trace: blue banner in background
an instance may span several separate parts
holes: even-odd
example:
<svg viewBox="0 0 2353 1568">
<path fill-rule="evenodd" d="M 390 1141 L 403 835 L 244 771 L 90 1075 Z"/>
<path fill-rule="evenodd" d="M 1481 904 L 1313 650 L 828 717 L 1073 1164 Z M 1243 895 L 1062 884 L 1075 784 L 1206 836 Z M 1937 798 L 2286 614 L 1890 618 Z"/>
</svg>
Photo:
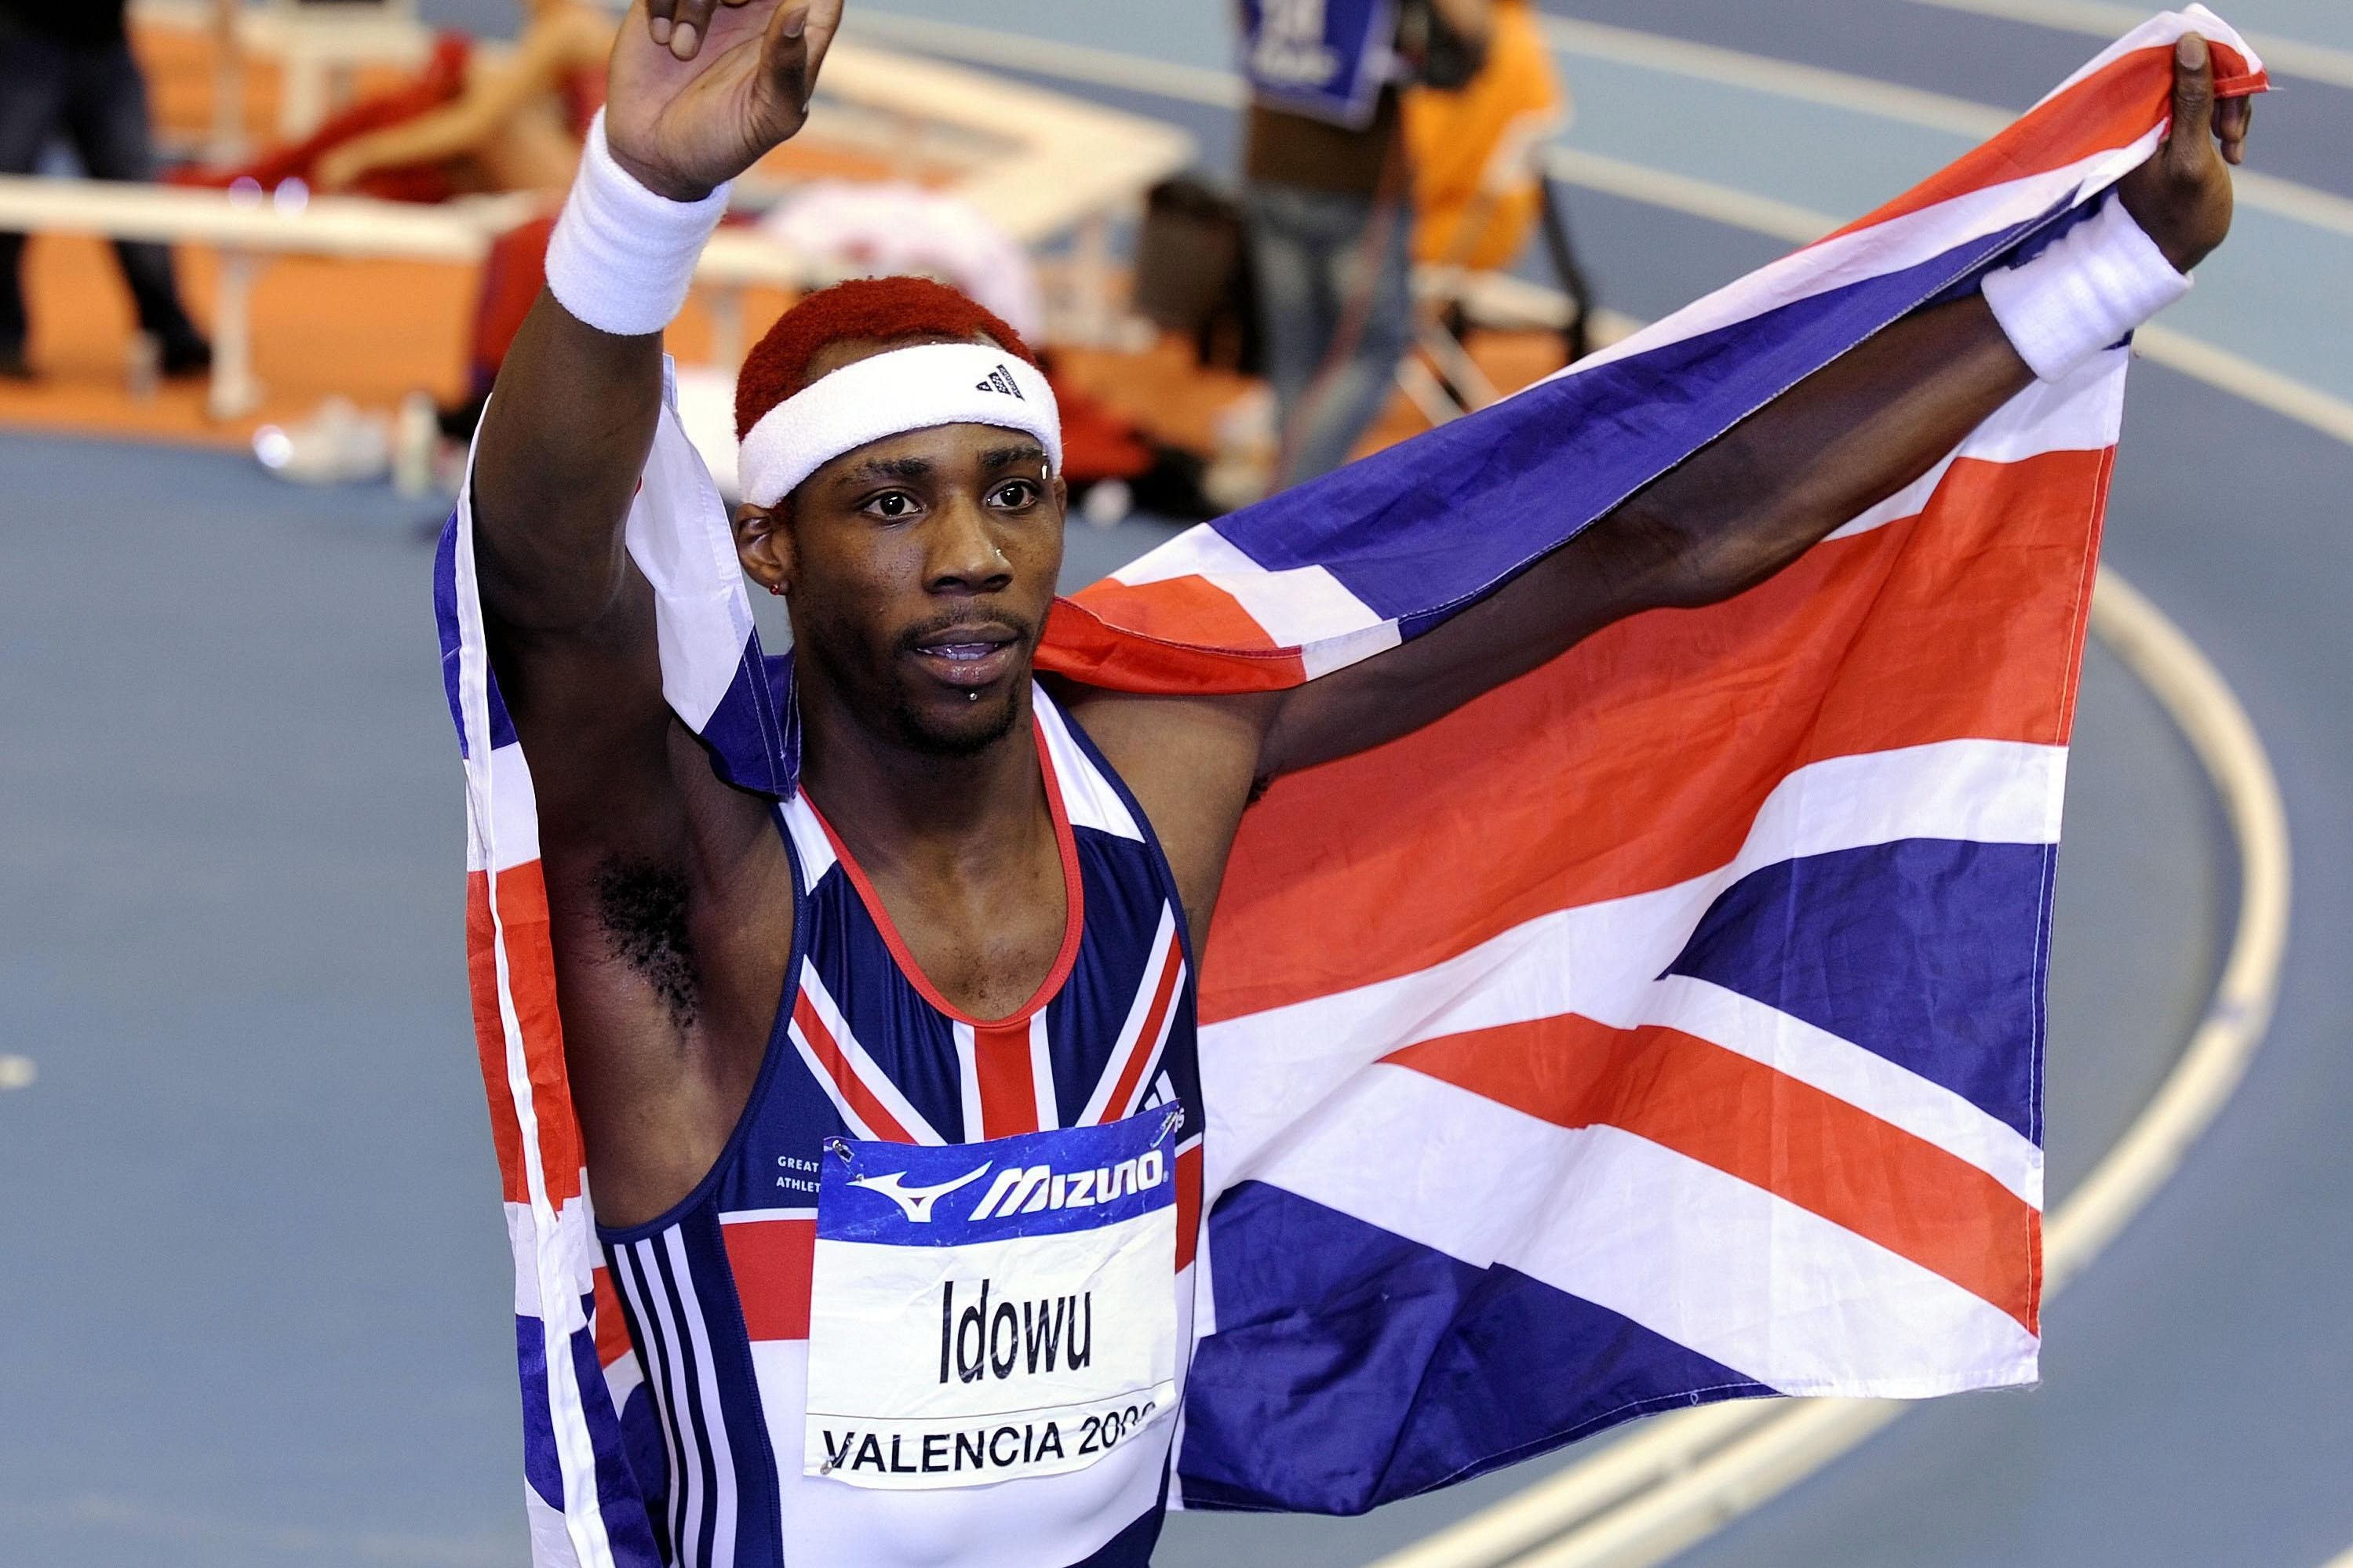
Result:
<svg viewBox="0 0 2353 1568">
<path fill-rule="evenodd" d="M 1381 89 L 1389 76 L 1397 20 L 1397 0 L 1242 0 L 1243 41 L 1242 68 L 1258 100 L 1271 107 L 1359 130 L 1371 123 Z"/>
</svg>

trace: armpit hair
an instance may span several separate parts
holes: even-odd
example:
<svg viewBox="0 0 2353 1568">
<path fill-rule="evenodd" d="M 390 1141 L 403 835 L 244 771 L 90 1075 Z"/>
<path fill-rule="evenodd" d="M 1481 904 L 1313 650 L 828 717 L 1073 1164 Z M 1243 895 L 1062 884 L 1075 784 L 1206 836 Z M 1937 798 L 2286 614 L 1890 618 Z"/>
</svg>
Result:
<svg viewBox="0 0 2353 1568">
<path fill-rule="evenodd" d="M 618 955 L 651 986 L 681 1030 L 691 1026 L 697 1017 L 699 985 L 688 926 L 688 882 L 679 870 L 649 864 L 608 860 L 597 868 L 594 884 L 600 920 Z"/>
</svg>

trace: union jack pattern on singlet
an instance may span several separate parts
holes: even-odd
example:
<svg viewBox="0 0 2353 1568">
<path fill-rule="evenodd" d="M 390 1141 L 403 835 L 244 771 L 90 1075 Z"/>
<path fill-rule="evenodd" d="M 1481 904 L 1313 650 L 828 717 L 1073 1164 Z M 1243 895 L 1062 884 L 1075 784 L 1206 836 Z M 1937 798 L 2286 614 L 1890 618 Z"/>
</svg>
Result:
<svg viewBox="0 0 2353 1568">
<path fill-rule="evenodd" d="M 613 1293 L 601 1321 L 626 1321 L 630 1352 L 603 1358 L 665 1562 L 681 1568 L 777 1568 L 780 1563 L 956 1564 L 961 1568 L 1115 1568 L 1145 1563 L 1159 1531 L 1175 1420 L 1162 1421 L 1156 1436 L 1071 1473 L 933 1491 L 873 1491 L 801 1473 L 811 1273 L 821 1147 L 835 1136 L 938 1144 L 1113 1121 L 1160 1104 L 1180 1108 L 1176 1275 L 1180 1384 L 1190 1333 L 1202 1126 L 1196 1052 L 1194 984 L 1183 914 L 1166 860 L 1138 806 L 1082 733 L 1037 690 L 1034 724 L 1071 908 L 1062 948 L 1037 995 L 1011 1018 L 987 1023 L 962 1016 L 924 980 L 865 879 L 805 793 L 777 808 L 797 881 L 791 977 L 752 1097 L 724 1152 L 698 1189 L 666 1215 L 631 1229 L 599 1229 Z"/>
</svg>

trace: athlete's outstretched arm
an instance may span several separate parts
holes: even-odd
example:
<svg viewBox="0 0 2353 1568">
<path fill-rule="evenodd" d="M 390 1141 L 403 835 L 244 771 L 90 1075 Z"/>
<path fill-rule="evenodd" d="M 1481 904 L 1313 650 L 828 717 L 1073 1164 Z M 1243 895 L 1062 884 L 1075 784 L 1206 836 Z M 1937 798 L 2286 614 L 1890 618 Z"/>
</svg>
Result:
<svg viewBox="0 0 2353 1568">
<path fill-rule="evenodd" d="M 1983 298 L 1973 296 L 1906 318 L 1804 381 L 1479 605 L 1416 640 L 1256 708 L 1266 727 L 1257 773 L 1261 778 L 1345 754 L 1417 729 L 1484 691 L 1538 667 L 1607 624 L 1646 609 L 1697 606 L 1730 597 L 1772 575 L 1838 526 L 1915 479 L 2033 378 Z M 2232 204 L 2227 163 L 2240 162 L 2250 113 L 2245 99 L 2215 106 L 2205 41 L 2191 37 L 2177 52 L 2173 134 L 2119 186 L 2123 205 L 2174 267 L 2186 272 L 2225 237 Z"/>
<path fill-rule="evenodd" d="M 767 1037 L 792 921 L 790 885 L 765 799 L 726 786 L 662 699 L 651 587 L 625 552 L 626 515 L 659 416 L 661 327 L 678 305 L 719 200 L 692 206 L 800 126 L 810 82 L 839 14 L 839 0 L 668 0 L 658 16 L 638 0 L 613 46 L 603 140 L 592 145 L 550 256 L 550 281 L 509 355 L 487 413 L 473 478 L 474 540 L 492 661 L 531 770 L 570 1079 L 601 1216 L 623 1225 L 659 1214 L 702 1178 L 738 1118 Z"/>
<path fill-rule="evenodd" d="M 523 731 L 544 809 L 561 813 L 569 796 L 586 795 L 596 809 L 583 816 L 603 825 L 625 819 L 637 784 L 659 787 L 669 724 L 660 692 L 650 590 L 626 555 L 623 526 L 656 426 L 662 384 L 660 329 L 614 332 L 584 321 L 550 289 L 543 290 L 510 351 L 486 413 L 472 479 L 478 565 L 502 686 Z M 604 137 L 613 163 L 653 195 L 681 204 L 700 201 L 797 131 L 805 119 L 810 86 L 839 18 L 841 0 L 638 0 L 613 45 Z M 587 315 L 583 291 L 613 290 L 614 321 L 633 318 L 632 278 L 591 278 L 571 296 Z"/>
</svg>

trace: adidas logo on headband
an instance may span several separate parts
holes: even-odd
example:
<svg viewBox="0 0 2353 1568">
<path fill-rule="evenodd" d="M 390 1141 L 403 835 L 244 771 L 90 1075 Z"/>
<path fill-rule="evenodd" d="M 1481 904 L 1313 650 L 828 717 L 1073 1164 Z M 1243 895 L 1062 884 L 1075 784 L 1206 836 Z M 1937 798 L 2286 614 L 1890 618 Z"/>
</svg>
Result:
<svg viewBox="0 0 2353 1568">
<path fill-rule="evenodd" d="M 994 345 L 954 342 L 920 344 L 885 352 L 832 371 L 765 411 L 743 436 L 738 466 L 742 500 L 758 507 L 774 506 L 820 466 L 863 445 L 894 435 L 934 426 L 970 423 L 1020 431 L 1035 437 L 1055 468 L 1062 462 L 1060 422 L 1052 387 L 1041 372 Z"/>
</svg>

